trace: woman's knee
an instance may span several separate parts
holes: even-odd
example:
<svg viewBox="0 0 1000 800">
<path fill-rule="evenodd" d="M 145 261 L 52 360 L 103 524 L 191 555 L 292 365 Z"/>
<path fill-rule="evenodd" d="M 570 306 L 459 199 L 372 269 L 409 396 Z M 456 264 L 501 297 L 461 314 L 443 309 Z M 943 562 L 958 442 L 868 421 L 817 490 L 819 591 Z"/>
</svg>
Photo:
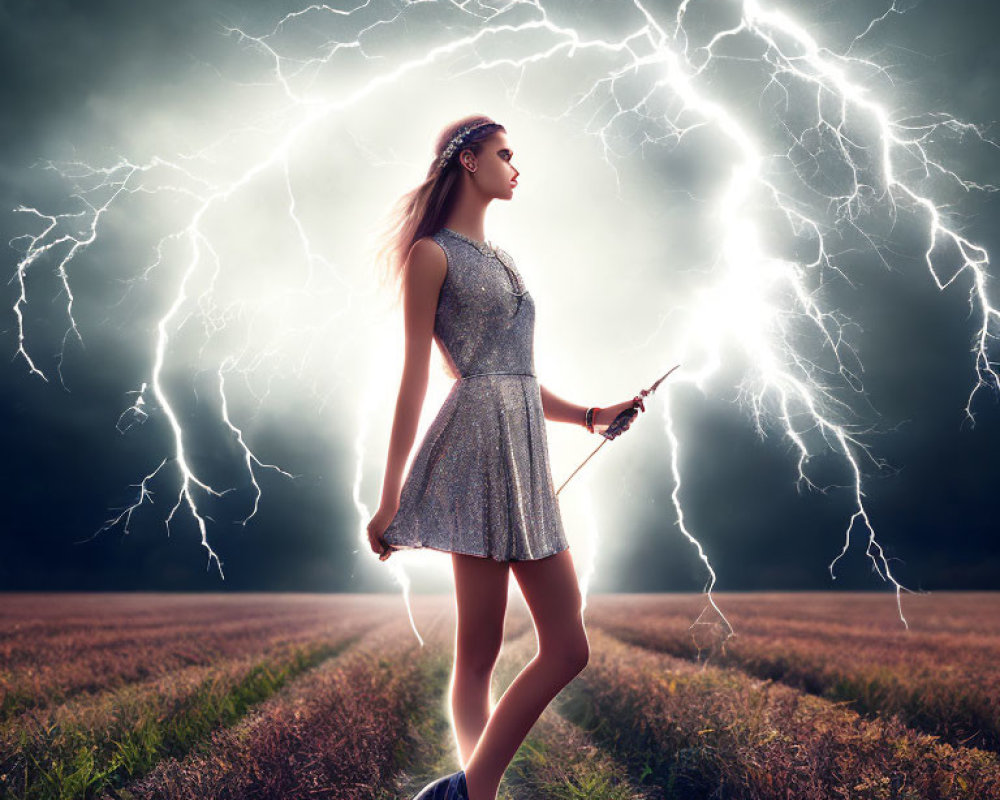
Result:
<svg viewBox="0 0 1000 800">
<path fill-rule="evenodd" d="M 572 677 L 583 671 L 589 662 L 590 648 L 584 629 L 580 627 L 571 636 L 562 636 L 555 640 L 539 643 L 539 657 L 558 669 L 568 677 Z"/>
<path fill-rule="evenodd" d="M 491 675 L 499 656 L 502 645 L 502 628 L 499 634 L 483 635 L 482 631 L 464 637 L 460 634 L 457 638 L 456 655 L 455 663 L 456 669 L 479 676 Z"/>
</svg>

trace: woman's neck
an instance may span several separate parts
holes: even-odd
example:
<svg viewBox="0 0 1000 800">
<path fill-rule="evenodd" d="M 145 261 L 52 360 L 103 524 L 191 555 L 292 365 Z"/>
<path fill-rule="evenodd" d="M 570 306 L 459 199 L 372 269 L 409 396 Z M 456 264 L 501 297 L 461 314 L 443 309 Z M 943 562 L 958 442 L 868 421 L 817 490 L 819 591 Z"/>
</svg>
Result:
<svg viewBox="0 0 1000 800">
<path fill-rule="evenodd" d="M 444 226 L 481 243 L 486 241 L 484 221 L 487 204 L 480 205 L 467 201 L 459 204 L 457 208 L 450 214 Z"/>
</svg>

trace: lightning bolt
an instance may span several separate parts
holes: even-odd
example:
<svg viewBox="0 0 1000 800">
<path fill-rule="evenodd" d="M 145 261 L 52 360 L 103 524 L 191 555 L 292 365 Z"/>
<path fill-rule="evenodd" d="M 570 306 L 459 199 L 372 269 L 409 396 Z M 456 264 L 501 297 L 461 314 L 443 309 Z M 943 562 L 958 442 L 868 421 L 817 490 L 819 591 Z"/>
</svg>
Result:
<svg viewBox="0 0 1000 800">
<path fill-rule="evenodd" d="M 633 2 L 634 26 L 615 39 L 598 38 L 561 22 L 541 1 L 513 0 L 497 7 L 475 2 L 365 2 L 343 11 L 318 3 L 286 15 L 261 36 L 226 28 L 266 61 L 268 99 L 256 119 L 187 156 L 136 163 L 124 158 L 104 169 L 77 162 L 47 165 L 74 185 L 80 209 L 53 215 L 23 205 L 15 209 L 42 222 L 39 232 L 17 238 L 25 245 L 16 269 L 17 351 L 30 373 L 49 380 L 29 349 L 23 311 L 28 302 L 28 276 L 43 260 L 54 260 L 69 321 L 57 362 L 59 377 L 68 340 L 84 341 L 73 315 L 71 267 L 91 244 L 113 206 L 138 195 L 166 196 L 192 204 L 185 219 L 155 244 L 155 259 L 129 284 L 129 291 L 167 272 L 174 284 L 149 349 L 149 374 L 117 425 L 123 433 L 155 414 L 168 422 L 172 452 L 138 484 L 138 498 L 97 532 L 128 524 L 168 462 L 177 467 L 176 499 L 165 524 L 183 507 L 197 525 L 211 564 L 222 565 L 208 541 L 207 504 L 235 488 L 215 489 L 193 464 L 185 447 L 192 437 L 176 408 L 183 391 L 165 372 L 173 349 L 190 320 L 203 324 L 196 358 L 173 357 L 175 368 L 201 363 L 216 373 L 218 423 L 232 436 L 252 485 L 253 503 L 244 525 L 256 514 L 261 496 L 257 468 L 291 474 L 256 457 L 228 405 L 225 377 L 269 375 L 265 392 L 249 389 L 259 408 L 267 398 L 279 362 L 289 379 L 307 381 L 305 367 L 327 340 L 353 346 L 343 327 L 349 310 L 371 300 L 314 246 L 293 189 L 292 161 L 319 127 L 365 107 L 408 78 L 445 66 L 454 77 L 495 71 L 518 76 L 508 99 L 516 107 L 537 65 L 549 65 L 583 84 L 553 119 L 577 122 L 598 145 L 622 192 L 616 161 L 653 148 L 666 153 L 701 135 L 711 135 L 729 172 L 707 201 L 720 245 L 715 263 L 700 276 L 696 296 L 678 307 L 681 317 L 679 341 L 669 358 L 685 365 L 671 380 L 706 392 L 734 349 L 746 363 L 738 391 L 761 437 L 772 423 L 792 442 L 798 455 L 798 485 L 825 492 L 806 471 L 810 458 L 827 449 L 840 456 L 850 476 L 852 506 L 841 549 L 829 564 L 830 576 L 861 530 L 874 571 L 892 588 L 903 625 L 902 585 L 894 576 L 864 501 L 862 462 L 884 467 L 863 438 L 868 429 L 851 420 L 864 393 L 860 361 L 845 331 L 850 321 L 822 291 L 829 277 L 850 283 L 843 261 L 857 251 L 888 267 L 891 241 L 876 228 L 902 218 L 919 220 L 925 243 L 923 262 L 940 291 L 966 276 L 977 329 L 972 350 L 974 382 L 964 411 L 973 425 L 972 401 L 980 388 L 1000 388 L 990 351 L 1000 316 L 989 296 L 988 252 L 961 234 L 942 194 L 996 191 L 962 176 L 935 155 L 940 140 L 993 144 L 982 128 L 940 112 L 910 116 L 893 110 L 889 70 L 854 53 L 874 28 L 906 10 L 893 2 L 839 54 L 826 47 L 774 2 L 683 0 L 669 16 Z M 257 296 L 244 296 L 232 286 L 234 267 L 219 254 L 226 235 L 215 224 L 230 204 L 252 195 L 260 181 L 277 176 L 297 251 L 299 279 Z M 708 601 L 731 634 L 732 629 L 711 595 L 717 578 L 706 550 L 687 523 L 682 496 L 682 431 L 668 398 L 660 404 L 670 452 L 671 498 L 681 532 L 706 566 Z M 756 112 L 727 96 L 724 68 L 737 63 L 765 75 Z M 425 45 L 379 53 L 380 37 L 428 20 L 438 14 Z M 363 545 L 369 509 L 363 500 L 366 424 L 355 438 L 354 498 Z M 295 33 L 319 29 L 327 21 L 336 32 L 311 55 L 296 45 Z M 294 326 L 298 310 L 324 302 L 323 324 Z M 345 82 L 336 70 L 339 60 L 364 66 L 363 77 Z M 283 334 L 262 338 L 253 325 L 281 319 Z M 249 154 L 230 155 L 243 136 L 262 143 Z M 401 585 L 409 609 L 408 579 L 393 566 Z M 365 398 L 357 417 L 364 421 L 370 408 Z M 852 235 L 860 246 L 837 248 Z"/>
</svg>

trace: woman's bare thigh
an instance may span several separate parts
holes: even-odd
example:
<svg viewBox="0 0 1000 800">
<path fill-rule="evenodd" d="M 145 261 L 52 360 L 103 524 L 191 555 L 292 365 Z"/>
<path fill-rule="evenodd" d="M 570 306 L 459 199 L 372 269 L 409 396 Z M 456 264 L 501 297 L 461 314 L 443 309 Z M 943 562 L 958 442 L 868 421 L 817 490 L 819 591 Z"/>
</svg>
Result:
<svg viewBox="0 0 1000 800">
<path fill-rule="evenodd" d="M 534 623 L 540 652 L 556 654 L 572 662 L 586 662 L 589 654 L 589 649 L 582 617 L 582 596 L 570 550 L 566 549 L 544 559 L 525 561 L 511 562 L 511 568 L 527 604 Z"/>
<path fill-rule="evenodd" d="M 456 657 L 465 668 L 491 671 L 501 648 L 508 593 L 509 562 L 501 562 L 490 558 L 456 553 L 452 554 L 455 583 L 457 628 L 456 637 Z"/>
</svg>

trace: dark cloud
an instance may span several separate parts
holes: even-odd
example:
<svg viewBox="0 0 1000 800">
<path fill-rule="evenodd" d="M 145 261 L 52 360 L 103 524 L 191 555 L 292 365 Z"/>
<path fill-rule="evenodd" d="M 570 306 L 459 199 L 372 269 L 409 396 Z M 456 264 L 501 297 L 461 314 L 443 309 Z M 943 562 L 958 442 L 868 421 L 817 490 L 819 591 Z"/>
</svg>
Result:
<svg viewBox="0 0 1000 800">
<path fill-rule="evenodd" d="M 350 498 L 351 454 L 346 442 L 334 453 L 308 429 L 265 418 L 254 431 L 261 452 L 303 476 L 293 481 L 266 471 L 260 475 L 266 499 L 250 526 L 217 526 L 212 539 L 228 577 L 221 583 L 189 517 L 180 518 L 168 539 L 160 513 L 177 499 L 164 481 L 155 509 L 138 512 L 132 534 L 108 533 L 82 544 L 135 489 L 128 486 L 157 465 L 167 434 L 150 426 L 122 438 L 113 427 L 118 414 L 130 401 L 122 391 L 143 381 L 146 364 L 135 343 L 81 302 L 88 350 L 70 341 L 64 366 L 67 392 L 52 373 L 48 384 L 29 374 L 22 358 L 8 358 L 0 369 L 0 406 L 5 424 L 0 545 L 0 589 L 366 590 L 354 573 L 357 519 Z M 975 397 L 976 427 L 964 420 L 964 406 L 975 379 L 970 351 L 976 320 L 968 316 L 968 282 L 961 279 L 942 293 L 912 253 L 889 269 L 861 260 L 851 265 L 854 287 L 837 287 L 864 332 L 865 387 L 883 428 L 870 439 L 874 451 L 895 469 L 879 470 L 867 461 L 866 506 L 900 580 L 917 589 L 990 589 L 1000 585 L 1000 554 L 995 542 L 1000 418 L 996 395 L 985 389 Z M 28 168 L 37 159 L 70 157 L 77 146 L 108 153 L 123 147 L 121 114 L 187 113 L 188 86 L 228 63 L 221 27 L 230 23 L 261 31 L 282 12 L 270 5 L 190 2 L 4 3 L 0 7 L 0 121 L 2 225 L 7 241 L 25 230 L 14 206 L 60 196 L 61 187 L 43 170 Z M 827 565 L 840 549 L 850 508 L 849 490 L 833 489 L 827 494 L 795 490 L 795 453 L 774 433 L 761 442 L 741 411 L 694 393 L 678 393 L 679 418 L 687 428 L 685 495 L 690 528 L 702 539 L 725 590 L 829 588 Z M 985 124 L 998 117 L 1000 50 L 995 33 L 1000 12 L 992 1 L 916 3 L 905 15 L 892 15 L 855 46 L 855 52 L 892 66 L 900 106 L 943 109 Z M 634 459 L 621 459 L 616 485 L 628 501 L 622 519 L 606 526 L 615 553 L 595 579 L 596 591 L 698 590 L 706 583 L 704 569 L 674 523 L 661 441 L 646 442 L 633 441 Z M 870 3 L 819 3 L 805 15 L 814 34 L 843 49 L 864 26 Z M 52 327 L 54 304 L 41 299 L 27 311 L 38 355 L 51 368 L 65 332 L 65 320 Z M 998 201 L 982 196 L 964 207 L 976 210 L 965 222 L 969 237 L 1000 253 Z M 998 151 L 988 147 L 954 147 L 955 165 L 965 176 L 1000 183 Z M 838 588 L 877 588 L 862 546 L 867 533 L 856 525 L 854 548 L 838 567 Z M 108 271 L 79 290 L 101 297 L 116 287 L 114 256 L 108 255 Z M 676 156 L 664 162 L 680 182 L 712 172 Z M 0 340 L 10 357 L 17 347 L 13 314 L 5 312 Z M 816 459 L 814 475 L 845 483 L 842 466 Z M 39 297 L 56 297 L 57 284 L 40 273 L 31 277 Z M 249 495 L 217 505 L 220 520 L 238 516 Z M 575 3 L 573 13 L 592 20 L 606 6 Z M 15 283 L 4 289 L 4 309 L 14 304 Z M 214 446 L 203 448 L 207 469 Z"/>
</svg>

